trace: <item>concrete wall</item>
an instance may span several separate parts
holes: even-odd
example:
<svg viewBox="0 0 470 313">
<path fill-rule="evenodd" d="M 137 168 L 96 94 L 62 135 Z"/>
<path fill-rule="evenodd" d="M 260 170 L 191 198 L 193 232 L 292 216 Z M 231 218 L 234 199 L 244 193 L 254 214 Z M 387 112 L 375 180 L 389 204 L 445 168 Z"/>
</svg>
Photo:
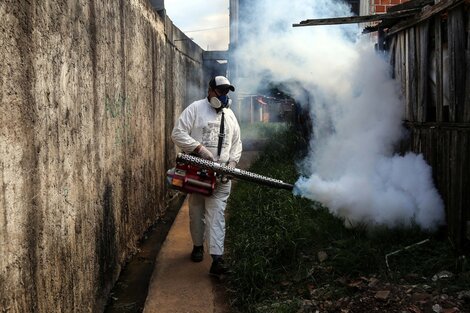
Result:
<svg viewBox="0 0 470 313">
<path fill-rule="evenodd" d="M 136 243 L 146 229 L 165 212 L 164 178 L 166 170 L 172 162 L 175 151 L 168 135 L 184 103 L 204 95 L 206 83 L 202 79 L 202 50 L 189 40 L 174 42 L 175 37 L 185 36 L 167 20 L 163 21 L 145 0 L 53 0 L 1 0 L 0 6 L 0 312 L 101 312 L 109 291 L 127 257 L 136 250 Z"/>
</svg>

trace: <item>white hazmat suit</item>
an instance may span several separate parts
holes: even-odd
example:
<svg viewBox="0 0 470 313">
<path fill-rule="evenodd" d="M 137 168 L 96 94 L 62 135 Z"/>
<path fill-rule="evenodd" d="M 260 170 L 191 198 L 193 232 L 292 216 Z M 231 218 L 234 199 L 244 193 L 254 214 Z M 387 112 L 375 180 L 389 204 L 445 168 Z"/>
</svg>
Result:
<svg viewBox="0 0 470 313">
<path fill-rule="evenodd" d="M 186 153 L 191 153 L 201 144 L 212 153 L 216 162 L 226 165 L 230 163 L 237 164 L 241 156 L 242 148 L 239 124 L 232 110 L 228 108 L 217 110 L 213 108 L 207 98 L 192 102 L 181 114 L 172 132 L 172 139 L 177 146 Z M 194 246 L 202 246 L 205 238 L 207 241 L 210 255 L 222 255 L 224 251 L 225 227 L 225 220 L 224 213 L 230 192 L 231 182 L 223 183 L 218 181 L 213 194 L 209 197 L 196 194 L 190 194 L 189 201 L 190 230 Z M 217 156 L 222 110 L 224 114 L 224 136 L 220 156 Z"/>
</svg>

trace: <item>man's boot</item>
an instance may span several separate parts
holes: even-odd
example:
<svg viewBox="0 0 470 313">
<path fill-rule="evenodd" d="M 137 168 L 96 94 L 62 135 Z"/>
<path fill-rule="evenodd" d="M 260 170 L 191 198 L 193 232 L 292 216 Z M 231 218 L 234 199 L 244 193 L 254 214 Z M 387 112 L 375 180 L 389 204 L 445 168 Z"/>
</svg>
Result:
<svg viewBox="0 0 470 313">
<path fill-rule="evenodd" d="M 201 262 L 203 259 L 204 250 L 203 246 L 193 246 L 193 250 L 191 254 L 191 260 L 194 262 Z"/>
</svg>

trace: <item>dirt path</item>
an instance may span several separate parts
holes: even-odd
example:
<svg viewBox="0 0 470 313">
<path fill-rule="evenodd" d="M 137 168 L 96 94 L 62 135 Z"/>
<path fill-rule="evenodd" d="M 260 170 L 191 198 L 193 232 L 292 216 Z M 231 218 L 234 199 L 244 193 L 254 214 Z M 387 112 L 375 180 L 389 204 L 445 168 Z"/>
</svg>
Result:
<svg viewBox="0 0 470 313">
<path fill-rule="evenodd" d="M 189 222 L 187 201 L 185 201 L 176 219 L 158 256 L 154 273 L 153 273 L 147 298 L 143 313 L 172 313 L 191 312 L 195 313 L 220 312 L 229 312 L 223 309 L 224 301 L 218 301 L 216 292 L 217 282 L 211 277 L 208 274 L 211 263 L 211 258 L 206 255 L 203 262 L 195 263 L 190 260 L 189 255 L 192 248 L 192 244 L 188 228 Z"/>
</svg>

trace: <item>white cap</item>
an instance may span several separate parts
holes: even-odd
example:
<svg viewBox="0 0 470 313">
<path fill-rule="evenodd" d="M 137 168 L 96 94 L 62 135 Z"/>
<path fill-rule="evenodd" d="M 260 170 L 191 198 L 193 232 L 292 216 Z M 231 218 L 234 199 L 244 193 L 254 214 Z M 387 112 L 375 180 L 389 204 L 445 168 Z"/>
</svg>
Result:
<svg viewBox="0 0 470 313">
<path fill-rule="evenodd" d="M 230 82 L 226 77 L 222 76 L 215 76 L 214 79 L 213 77 L 209 83 L 209 86 L 213 88 L 222 87 L 228 87 L 230 91 L 235 91 L 235 90 L 234 86 L 230 84 Z"/>
</svg>

